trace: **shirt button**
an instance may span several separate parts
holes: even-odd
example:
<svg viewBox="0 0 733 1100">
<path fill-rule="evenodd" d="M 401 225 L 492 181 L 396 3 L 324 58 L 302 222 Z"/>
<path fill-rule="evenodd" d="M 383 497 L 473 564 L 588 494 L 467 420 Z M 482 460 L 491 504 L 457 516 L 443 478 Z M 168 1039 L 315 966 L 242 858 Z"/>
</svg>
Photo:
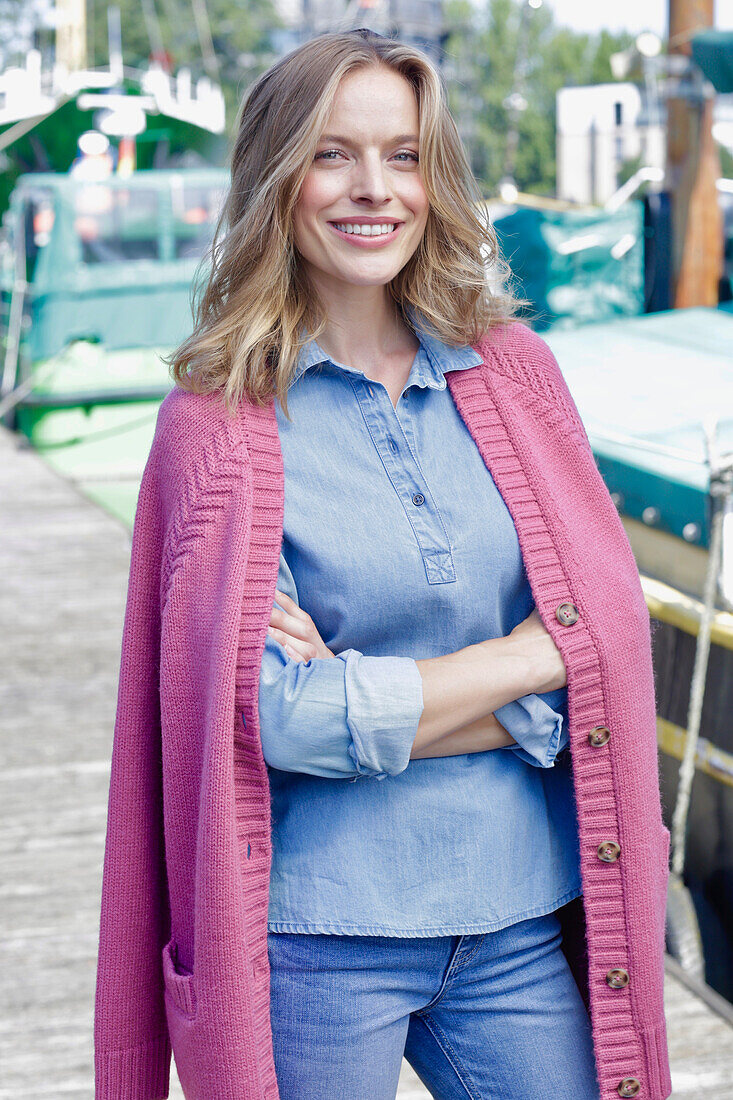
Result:
<svg viewBox="0 0 733 1100">
<path fill-rule="evenodd" d="M 634 1097 L 640 1092 L 641 1085 L 638 1079 L 634 1077 L 629 1077 L 621 1080 L 617 1087 L 617 1091 L 620 1096 L 625 1098 Z"/>
<path fill-rule="evenodd" d="M 577 608 L 573 603 L 565 602 L 560 604 L 556 610 L 556 617 L 561 624 L 566 626 L 574 624 L 579 619 L 579 613 Z"/>
<path fill-rule="evenodd" d="M 628 985 L 630 980 L 628 972 L 621 968 L 617 968 L 608 971 L 605 979 L 610 988 L 615 989 L 620 989 L 624 988 Z"/>
<path fill-rule="evenodd" d="M 588 737 L 589 744 L 593 747 L 600 747 L 606 745 L 610 738 L 610 730 L 605 726 L 596 726 L 589 732 Z"/>
<path fill-rule="evenodd" d="M 610 863 L 616 862 L 620 856 L 621 848 L 619 844 L 614 841 L 605 841 L 600 844 L 597 849 L 598 858 L 603 862 Z"/>
<path fill-rule="evenodd" d="M 424 495 L 420 493 L 415 493 L 412 497 L 412 501 L 417 507 L 423 504 L 425 499 Z"/>
</svg>

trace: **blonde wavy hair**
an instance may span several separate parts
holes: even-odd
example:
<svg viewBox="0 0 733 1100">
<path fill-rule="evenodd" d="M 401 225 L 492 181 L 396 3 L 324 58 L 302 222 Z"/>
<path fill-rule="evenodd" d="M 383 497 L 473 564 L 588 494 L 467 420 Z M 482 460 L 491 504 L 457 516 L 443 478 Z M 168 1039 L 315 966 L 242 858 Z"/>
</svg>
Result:
<svg viewBox="0 0 733 1100">
<path fill-rule="evenodd" d="M 441 75 L 427 56 L 415 47 L 363 30 L 318 35 L 290 52 L 262 74 L 247 92 L 241 106 L 230 159 L 231 181 L 209 250 L 193 283 L 194 330 L 166 361 L 177 386 L 198 393 L 220 392 L 230 412 L 244 399 L 263 407 L 276 395 L 287 417 L 287 393 L 302 342 L 298 338 L 302 326 L 316 340 L 325 327 L 326 317 L 300 262 L 293 241 L 293 216 L 300 188 L 313 160 L 341 80 L 356 69 L 385 66 L 404 77 L 413 88 L 418 104 L 420 172 L 430 207 L 426 227 L 418 248 L 388 286 L 404 323 L 412 328 L 407 309 L 414 307 L 438 337 L 453 347 L 475 344 L 492 326 L 507 323 L 526 301 L 515 297 L 509 288 L 511 273 L 503 258 L 449 108 Z"/>
</svg>

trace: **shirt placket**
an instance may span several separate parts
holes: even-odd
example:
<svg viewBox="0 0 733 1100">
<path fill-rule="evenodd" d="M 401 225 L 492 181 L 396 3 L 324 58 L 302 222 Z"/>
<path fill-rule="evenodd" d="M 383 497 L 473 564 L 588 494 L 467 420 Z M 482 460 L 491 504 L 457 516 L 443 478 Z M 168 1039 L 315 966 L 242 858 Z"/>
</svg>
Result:
<svg viewBox="0 0 733 1100">
<path fill-rule="evenodd" d="M 400 419 L 385 388 L 379 383 L 349 378 L 372 440 L 391 484 L 401 503 L 412 529 L 423 562 L 428 583 L 435 584 L 455 582 L 456 576 L 452 551 L 444 523 L 425 476 L 416 459 Z M 413 415 L 403 401 L 402 417 Z"/>
</svg>

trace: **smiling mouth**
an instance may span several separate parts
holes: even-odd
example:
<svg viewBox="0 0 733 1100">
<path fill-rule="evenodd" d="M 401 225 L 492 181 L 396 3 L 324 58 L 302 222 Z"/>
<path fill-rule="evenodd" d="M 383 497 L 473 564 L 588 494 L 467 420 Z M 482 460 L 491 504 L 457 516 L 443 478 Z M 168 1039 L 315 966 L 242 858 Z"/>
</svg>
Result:
<svg viewBox="0 0 733 1100">
<path fill-rule="evenodd" d="M 387 220 L 384 222 L 371 225 L 348 223 L 328 222 L 329 226 L 342 238 L 361 245 L 383 243 L 393 240 L 397 235 L 401 227 L 405 223 Z"/>
</svg>

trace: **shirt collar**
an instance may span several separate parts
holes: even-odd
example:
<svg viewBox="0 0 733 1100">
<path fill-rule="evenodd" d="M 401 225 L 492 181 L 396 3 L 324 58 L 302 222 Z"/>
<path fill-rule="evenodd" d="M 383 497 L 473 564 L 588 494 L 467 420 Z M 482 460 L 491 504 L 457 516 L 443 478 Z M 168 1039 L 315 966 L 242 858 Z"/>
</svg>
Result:
<svg viewBox="0 0 733 1100">
<path fill-rule="evenodd" d="M 446 389 L 445 372 L 466 369 L 477 365 L 483 361 L 479 353 L 470 346 L 453 347 L 445 343 L 429 331 L 422 317 L 412 306 L 408 306 L 407 311 L 420 344 L 419 350 L 413 363 L 405 388 L 413 384 L 439 390 Z M 310 368 L 327 363 L 340 370 L 366 378 L 363 371 L 335 361 L 322 350 L 316 340 L 310 338 L 299 351 L 291 384 Z"/>
</svg>

